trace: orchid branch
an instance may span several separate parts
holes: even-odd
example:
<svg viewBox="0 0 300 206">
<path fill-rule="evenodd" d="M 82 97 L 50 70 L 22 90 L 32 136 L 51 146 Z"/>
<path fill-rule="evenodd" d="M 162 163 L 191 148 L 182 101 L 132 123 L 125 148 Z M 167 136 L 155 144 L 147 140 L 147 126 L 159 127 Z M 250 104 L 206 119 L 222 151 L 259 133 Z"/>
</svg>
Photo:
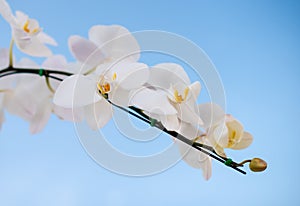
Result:
<svg viewBox="0 0 300 206">
<path fill-rule="evenodd" d="M 243 164 L 250 162 L 250 166 L 252 160 L 246 160 L 239 163 L 233 161 L 232 159 L 224 157 L 216 153 L 216 152 L 212 147 L 202 143 L 196 142 L 187 138 L 180 134 L 175 131 L 170 131 L 165 128 L 160 122 L 155 120 L 151 118 L 147 115 L 140 109 L 130 105 L 127 109 L 114 103 L 109 100 L 108 95 L 103 97 L 113 106 L 125 112 L 158 129 L 192 147 L 203 153 L 233 169 L 243 174 L 247 173 L 238 167 L 243 167 Z M 54 92 L 54 89 L 50 86 L 49 78 L 56 79 L 54 80 L 62 81 L 63 79 L 56 77 L 50 74 L 57 74 L 67 76 L 74 75 L 71 73 L 62 71 L 42 69 L 18 68 L 11 66 L 7 67 L 7 68 L 0 70 L 0 78 L 11 75 L 19 74 L 23 73 L 40 75 L 41 76 L 45 76 L 46 83 L 50 91 Z M 257 161 L 258 158 L 254 158 L 253 160 Z"/>
<path fill-rule="evenodd" d="M 190 105 L 195 103 L 201 89 L 201 85 L 199 81 L 191 83 L 189 77 L 181 66 L 174 63 L 162 63 L 152 66 L 150 73 L 148 65 L 138 61 L 140 56 L 140 47 L 136 38 L 124 27 L 117 25 L 106 26 L 102 25 L 94 25 L 89 32 L 89 40 L 76 35 L 69 37 L 69 47 L 76 60 L 75 68 L 84 65 L 88 66 L 86 72 L 76 74 L 56 70 L 59 68 L 66 69 L 67 60 L 60 55 L 53 55 L 48 45 L 57 46 L 56 40 L 44 33 L 37 20 L 33 19 L 19 11 L 15 17 L 5 0 L 0 1 L 0 14 L 11 25 L 12 33 L 8 56 L 4 58 L 9 60 L 1 65 L 9 65 L 0 71 L 0 78 L 18 74 L 32 74 L 45 78 L 45 82 L 38 79 L 29 84 L 29 89 L 22 87 L 30 81 L 30 79 L 23 80 L 12 90 L 14 84 L 9 79 L 0 90 L 6 99 L 5 107 L 12 113 L 21 108 L 18 115 L 30 120 L 36 126 L 31 126 L 31 132 L 35 133 L 41 130 L 44 124 L 36 124 L 37 120 L 49 118 L 49 111 L 53 111 L 59 116 L 59 111 L 52 110 L 57 106 L 68 109 L 74 108 L 74 104 L 79 107 L 86 109 L 83 115 L 92 128 L 96 129 L 103 126 L 89 111 L 95 102 L 104 103 L 96 109 L 100 111 L 105 124 L 111 117 L 111 106 L 115 107 L 162 131 L 197 150 L 190 153 L 184 159 L 187 163 L 194 167 L 203 169 L 206 178 L 210 177 L 211 159 L 206 157 L 202 168 L 202 162 L 190 160 L 200 155 L 204 154 L 243 174 L 247 173 L 239 168 L 248 163 L 252 171 L 259 172 L 265 170 L 267 166 L 266 162 L 258 158 L 243 161 L 238 163 L 225 156 L 224 148 L 243 149 L 249 146 L 252 142 L 253 138 L 251 134 L 244 130 L 242 124 L 236 119 L 230 115 L 226 115 L 224 111 L 216 106 L 215 108 L 222 121 L 211 122 L 207 120 L 212 110 L 209 104 L 197 104 L 200 115 L 194 109 L 190 109 Z M 54 69 L 34 68 L 20 68 L 14 67 L 13 51 L 14 45 L 22 52 L 31 56 L 40 57 L 49 57 L 40 67 L 49 67 Z M 124 93 L 131 92 L 137 88 L 141 88 L 134 96 L 131 103 L 136 106 L 123 107 L 110 100 L 108 95 L 124 98 Z M 79 91 L 80 97 L 78 101 L 73 101 L 74 97 L 70 92 L 71 87 L 77 84 L 81 80 Z M 194 139 L 194 134 L 184 133 L 195 130 L 198 134 L 200 129 L 192 125 L 201 124 L 206 131 Z M 155 119 L 147 115 L 154 107 L 163 110 L 164 114 L 156 114 Z M 24 106 L 19 99 L 37 99 L 35 104 L 31 101 Z M 51 84 L 50 79 L 61 81 L 60 85 L 54 89 Z M 188 126 L 185 131 L 177 129 L 180 124 Z M 126 57 L 130 61 L 113 62 L 121 58 Z M 116 90 L 117 85 L 122 88 L 119 97 Z M 42 94 L 42 98 L 28 98 L 38 94 Z M 205 126 L 209 122 L 211 123 L 213 132 Z M 198 142 L 203 139 L 208 142 L 211 146 Z M 63 111 L 65 119 L 68 119 L 69 112 Z M 101 95 L 105 98 L 99 98 L 94 95 Z M 0 108 L 0 113 L 3 113 L 3 108 Z M 151 87 L 144 87 L 147 83 Z M 48 100 L 53 99 L 53 104 Z M 15 98 L 19 95 L 23 97 Z M 129 79 L 128 74 L 132 75 Z"/>
</svg>

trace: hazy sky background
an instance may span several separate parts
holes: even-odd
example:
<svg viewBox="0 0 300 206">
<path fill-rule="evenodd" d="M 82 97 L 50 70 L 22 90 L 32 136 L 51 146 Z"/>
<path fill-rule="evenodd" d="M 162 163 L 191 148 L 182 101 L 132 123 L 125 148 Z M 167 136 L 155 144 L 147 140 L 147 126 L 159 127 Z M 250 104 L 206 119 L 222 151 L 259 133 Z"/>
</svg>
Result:
<svg viewBox="0 0 300 206">
<path fill-rule="evenodd" d="M 257 156 L 265 159 L 269 164 L 266 172 L 255 174 L 250 172 L 244 176 L 214 161 L 213 166 L 213 177 L 207 182 L 202 177 L 201 171 L 193 169 L 182 162 L 159 174 L 145 177 L 131 177 L 115 174 L 103 168 L 94 162 L 83 149 L 77 136 L 72 123 L 60 121 L 53 116 L 41 134 L 30 135 L 27 123 L 17 117 L 6 115 L 6 121 L 0 132 L 0 205 L 54 205 L 58 206 L 109 205 L 123 206 L 142 205 L 218 205 L 282 205 L 299 206 L 300 202 L 299 191 L 300 187 L 299 176 L 300 168 L 298 164 L 300 138 L 299 133 L 300 100 L 299 95 L 300 65 L 300 32 L 299 1 L 147 1 L 120 1 L 72 0 L 32 1 L 10 0 L 13 10 L 20 10 L 39 20 L 45 31 L 57 40 L 59 47 L 53 49 L 54 53 L 64 54 L 70 61 L 74 61 L 68 50 L 67 41 L 69 35 L 78 34 L 87 37 L 88 28 L 97 24 L 121 24 L 131 31 L 148 30 L 162 30 L 179 34 L 193 41 L 205 51 L 214 63 L 222 79 L 225 88 L 227 101 L 227 112 L 235 115 L 254 136 L 254 143 L 247 150 L 229 153 L 237 161 Z M 10 29 L 4 20 L 0 18 L 0 47 L 9 47 Z M 111 123 L 104 131 L 114 134 L 114 128 Z M 24 56 L 16 51 L 17 58 Z"/>
</svg>

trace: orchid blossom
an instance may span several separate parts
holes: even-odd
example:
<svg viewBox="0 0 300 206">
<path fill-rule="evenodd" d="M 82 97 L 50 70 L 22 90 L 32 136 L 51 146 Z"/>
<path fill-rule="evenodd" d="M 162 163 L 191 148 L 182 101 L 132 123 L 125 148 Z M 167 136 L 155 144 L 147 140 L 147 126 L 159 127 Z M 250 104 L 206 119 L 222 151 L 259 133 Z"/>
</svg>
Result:
<svg viewBox="0 0 300 206">
<path fill-rule="evenodd" d="M 51 113 L 55 113 L 61 119 L 72 121 L 76 121 L 80 120 L 80 112 L 78 111 L 72 114 L 72 109 L 64 109 L 57 106 L 52 103 L 53 91 L 58 85 L 56 82 L 53 82 L 52 86 L 45 84 L 45 78 L 38 76 L 34 76 L 23 74 L 16 79 L 16 87 L 6 92 L 4 99 L 4 106 L 6 110 L 13 114 L 17 115 L 30 122 L 30 130 L 33 134 L 41 131 L 48 121 L 50 117 Z M 67 63 L 64 57 L 60 55 L 56 55 L 58 56 L 53 56 L 45 60 L 41 66 L 44 68 L 53 68 L 54 66 L 58 70 L 64 70 L 64 68 Z M 40 66 L 34 62 L 28 59 L 23 59 L 15 65 L 21 68 L 40 68 Z"/>
<path fill-rule="evenodd" d="M 208 104 L 202 104 L 198 106 L 200 112 L 201 112 L 204 123 L 203 127 L 205 128 L 207 133 L 206 136 L 215 149 L 218 154 L 222 156 L 226 156 L 225 151 L 224 153 L 224 148 L 235 149 L 235 150 L 242 149 L 246 148 L 252 143 L 253 139 L 252 135 L 249 133 L 244 131 L 242 124 L 231 115 L 225 113 L 221 107 L 215 104 L 206 103 Z"/>
<path fill-rule="evenodd" d="M 18 48 L 23 52 L 29 55 L 39 57 L 45 57 L 53 55 L 51 51 L 45 44 L 56 46 L 57 44 L 55 40 L 51 37 L 42 31 L 37 20 L 29 18 L 27 15 L 20 11 L 16 11 L 15 17 L 12 12 L 10 7 L 5 0 L 0 0 L 0 13 L 6 21 L 10 24 L 12 31 L 12 38 Z"/>
<path fill-rule="evenodd" d="M 131 100 L 131 104 L 140 108 L 149 113 L 151 117 L 160 120 L 165 127 L 170 130 L 178 130 L 180 127 L 179 121 L 180 121 L 196 125 L 201 125 L 202 121 L 197 110 L 196 105 L 197 98 L 200 92 L 201 86 L 199 82 L 195 82 L 191 85 L 189 79 L 183 68 L 179 65 L 172 63 L 165 63 L 156 65 L 150 69 L 150 75 L 147 86 L 137 91 Z"/>
<path fill-rule="evenodd" d="M 65 108 L 80 107 L 84 107 L 85 111 L 85 116 L 88 124 L 94 129 L 103 127 L 112 117 L 112 111 L 111 104 L 106 100 L 108 96 L 111 101 L 119 105 L 128 106 L 128 100 L 130 91 L 138 88 L 147 81 L 149 74 L 148 68 L 145 64 L 136 62 L 139 56 L 139 53 L 133 53 L 139 51 L 139 47 L 136 41 L 125 28 L 118 26 L 93 26 L 90 30 L 89 34 L 91 41 L 78 36 L 72 36 L 69 40 L 70 50 L 78 61 L 82 64 L 85 69 L 78 74 L 68 77 L 61 83 L 56 92 L 54 98 L 54 103 Z M 117 50 L 119 44 L 125 46 L 118 49 Z"/>
</svg>

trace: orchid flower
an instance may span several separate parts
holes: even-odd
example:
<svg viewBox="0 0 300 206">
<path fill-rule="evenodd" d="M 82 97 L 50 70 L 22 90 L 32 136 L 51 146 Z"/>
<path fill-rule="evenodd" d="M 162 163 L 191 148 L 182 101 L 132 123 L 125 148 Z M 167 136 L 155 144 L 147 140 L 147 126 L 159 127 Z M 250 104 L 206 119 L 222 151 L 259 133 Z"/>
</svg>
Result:
<svg viewBox="0 0 300 206">
<path fill-rule="evenodd" d="M 129 96 L 130 91 L 138 88 L 147 81 L 148 73 L 148 69 L 147 65 L 140 63 L 119 63 L 107 71 L 105 66 L 101 65 L 98 68 L 93 74 L 87 75 L 78 74 L 70 76 L 63 81 L 55 92 L 54 103 L 62 107 L 69 108 L 76 108 L 85 107 L 85 115 L 87 122 L 92 129 L 102 128 L 112 117 L 112 105 L 106 100 L 108 99 L 118 105 L 128 106 Z"/>
<path fill-rule="evenodd" d="M 206 129 L 207 135 L 206 133 L 207 138 L 213 146 L 218 154 L 225 157 L 226 155 L 223 148 L 228 148 L 236 150 L 243 149 L 247 147 L 252 143 L 253 139 L 252 135 L 249 133 L 244 131 L 243 125 L 231 115 L 225 114 L 221 107 L 215 104 L 208 103 L 206 104 L 200 104 L 198 107 L 203 119 L 204 123 L 203 127 Z"/>
<path fill-rule="evenodd" d="M 48 121 L 52 112 L 55 113 L 62 119 L 73 121 L 77 121 L 81 117 L 78 111 L 73 119 L 72 109 L 66 110 L 58 107 L 52 103 L 53 94 L 50 90 L 46 83 L 44 78 L 39 76 L 35 76 L 23 74 L 24 75 L 19 74 L 19 77 L 16 81 L 16 87 L 6 93 L 4 99 L 4 106 L 7 111 L 12 114 L 17 115 L 30 122 L 30 132 L 34 134 L 40 132 L 44 127 Z M 63 69 L 66 64 L 66 61 L 64 57 L 59 55 L 57 55 L 48 58 L 42 65 L 43 68 L 53 68 L 54 65 L 56 69 Z M 17 63 L 18 67 L 31 68 L 41 68 L 36 63 L 28 59 L 24 59 Z M 51 86 L 57 87 L 57 85 L 53 84 Z"/>
<path fill-rule="evenodd" d="M 178 130 L 180 126 L 179 121 L 190 123 L 196 125 L 202 124 L 202 121 L 197 110 L 195 103 L 200 92 L 201 86 L 199 82 L 191 84 L 187 75 L 182 67 L 173 63 L 165 63 L 156 65 L 150 69 L 150 76 L 148 82 L 148 87 L 145 87 L 136 92 L 133 96 L 130 103 L 135 106 L 149 113 L 151 117 L 159 120 L 169 130 Z"/>
<path fill-rule="evenodd" d="M 0 0 L 0 13 L 3 17 L 10 25 L 12 29 L 12 37 L 17 47 L 23 52 L 29 55 L 39 57 L 46 57 L 52 55 L 51 51 L 45 44 L 53 45 L 56 46 L 57 44 L 54 39 L 42 31 L 37 20 L 29 18 L 27 15 L 20 11 L 16 11 L 16 16 L 13 15 L 10 7 L 5 0 Z"/>
<path fill-rule="evenodd" d="M 83 38 L 79 36 L 71 36 L 69 39 L 69 45 L 71 52 L 83 68 L 75 74 L 65 79 L 58 88 L 54 97 L 54 103 L 65 108 L 76 108 L 80 107 L 84 108 L 86 121 L 92 129 L 102 128 L 112 117 L 112 105 L 105 99 L 107 98 L 116 104 L 124 106 L 128 106 L 129 97 L 130 91 L 137 89 L 147 81 L 149 74 L 148 68 L 145 64 L 136 62 L 139 57 L 139 46 L 134 37 L 130 34 L 128 30 L 123 27 L 115 25 L 111 26 L 104 26 L 98 25 L 92 27 L 89 31 L 89 40 Z"/>
</svg>

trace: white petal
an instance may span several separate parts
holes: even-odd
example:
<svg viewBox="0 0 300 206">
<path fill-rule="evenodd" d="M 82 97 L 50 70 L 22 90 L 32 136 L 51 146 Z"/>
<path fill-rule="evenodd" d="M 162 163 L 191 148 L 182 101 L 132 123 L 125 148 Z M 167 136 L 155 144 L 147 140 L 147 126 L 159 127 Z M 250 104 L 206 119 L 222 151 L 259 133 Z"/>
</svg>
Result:
<svg viewBox="0 0 300 206">
<path fill-rule="evenodd" d="M 206 104 L 202 104 L 198 105 L 198 110 L 200 114 L 201 119 L 202 119 L 204 124 L 203 125 L 204 128 L 207 129 L 211 128 L 223 121 L 224 123 L 225 119 L 225 114 L 223 110 L 219 105 L 211 103 L 204 103 Z"/>
<path fill-rule="evenodd" d="M 226 157 L 227 156 L 225 152 L 223 147 L 217 144 L 214 146 L 214 148 L 215 152 L 219 155 L 223 157 Z"/>
<path fill-rule="evenodd" d="M 93 130 L 96 130 L 103 127 L 112 117 L 112 107 L 106 100 L 102 99 L 94 104 L 86 106 L 85 109 L 85 117 L 88 124 Z"/>
<path fill-rule="evenodd" d="M 177 112 L 175 108 L 170 104 L 167 97 L 163 92 L 156 90 L 155 91 L 147 88 L 143 88 L 139 90 L 131 97 L 130 104 L 131 105 L 151 113 L 162 115 L 172 115 L 177 114 Z"/>
<path fill-rule="evenodd" d="M 57 115 L 59 119 L 69 121 L 75 122 L 79 122 L 83 120 L 84 114 L 83 112 L 83 108 L 66 108 L 60 107 L 56 105 L 53 104 L 53 113 Z"/>
<path fill-rule="evenodd" d="M 149 70 L 147 65 L 142 63 L 130 63 L 132 64 L 127 64 L 119 65 L 123 67 L 121 68 L 116 71 L 116 76 L 117 74 L 116 80 L 121 87 L 128 90 L 134 89 L 140 87 L 145 83 L 147 82 L 149 75 Z"/>
<path fill-rule="evenodd" d="M 230 148 L 233 149 L 238 150 L 246 148 L 251 145 L 251 144 L 253 141 L 253 137 L 250 133 L 246 132 L 244 132 L 242 137 L 240 141 L 241 142 L 239 142 L 232 147 Z"/>
<path fill-rule="evenodd" d="M 51 56 L 52 54 L 51 50 L 47 47 L 41 42 L 39 40 L 36 36 L 29 37 L 24 35 L 24 32 L 20 30 L 16 29 L 13 30 L 13 31 L 15 43 L 19 50 L 29 55 L 37 57 L 44 57 Z"/>
<path fill-rule="evenodd" d="M 191 93 L 189 98 L 192 98 L 193 102 L 196 102 L 199 95 L 200 94 L 201 86 L 200 82 L 197 81 L 195 82 L 190 85 L 189 84 L 190 93 Z"/>
<path fill-rule="evenodd" d="M 30 132 L 33 134 L 35 134 L 41 131 L 46 125 L 51 115 L 52 107 L 52 103 L 49 101 L 44 101 L 44 102 L 39 104 L 36 112 L 32 119 L 30 121 Z"/>
<path fill-rule="evenodd" d="M 179 140 L 176 140 L 180 152 L 183 157 L 183 160 L 189 165 L 194 168 L 202 169 L 203 173 L 203 175 L 206 180 L 210 178 L 211 174 L 211 159 L 206 155 L 194 148 Z M 190 124 L 182 123 L 182 127 L 181 128 L 178 132 L 180 134 L 191 140 L 196 138 L 201 132 L 196 129 L 195 127 Z M 203 140 L 198 138 L 197 142 L 198 141 L 206 144 L 208 143 Z"/>
<path fill-rule="evenodd" d="M 16 115 L 28 121 L 32 118 L 36 109 L 34 102 L 29 99 L 30 98 L 24 99 L 27 101 L 24 101 L 12 92 L 6 92 L 4 99 L 4 106 L 7 111 L 11 114 Z"/>
<path fill-rule="evenodd" d="M 0 68 L 3 69 L 1 68 L 6 68 L 8 66 L 9 62 L 9 50 L 7 49 L 0 49 Z"/>
<path fill-rule="evenodd" d="M 69 48 L 74 57 L 79 61 L 83 63 L 87 64 L 92 68 L 96 66 L 101 63 L 104 59 L 104 57 L 103 53 L 99 47 L 98 49 L 98 46 L 92 42 L 79 36 L 71 36 L 69 39 Z"/>
<path fill-rule="evenodd" d="M 177 109 L 178 113 L 178 118 L 185 122 L 190 123 L 196 125 L 202 125 L 203 123 L 203 122 L 198 113 L 193 107 L 193 105 L 188 104 L 184 102 L 180 104 L 176 104 Z"/>
<path fill-rule="evenodd" d="M 200 135 L 201 135 L 201 131 L 200 131 L 193 125 L 188 123 L 182 122 L 181 121 L 179 130 L 177 130 L 177 132 L 190 140 L 194 140 L 195 139 Z"/>
<path fill-rule="evenodd" d="M 15 83 L 18 77 L 14 75 L 9 75 L 11 76 L 6 76 L 1 78 L 0 83 L 0 90 L 11 90 L 15 87 Z M 0 93 L 1 95 L 1 91 Z"/>
<path fill-rule="evenodd" d="M 64 70 L 66 68 L 67 62 L 66 58 L 62 55 L 54 55 L 48 58 L 42 63 L 42 67 L 46 69 L 59 70 Z"/>
<path fill-rule="evenodd" d="M 214 138 L 216 142 L 220 147 L 225 148 L 228 146 L 229 139 L 228 134 L 228 129 L 225 123 L 222 123 L 218 125 L 213 131 Z"/>
<path fill-rule="evenodd" d="M 8 3 L 4 0 L 0 0 L 0 13 L 2 16 L 8 23 L 14 25 L 12 26 L 16 26 L 16 20 L 12 13 L 11 9 Z"/>
<path fill-rule="evenodd" d="M 66 66 L 65 71 L 76 74 L 82 73 L 83 74 L 90 70 L 91 68 L 90 66 L 84 65 L 82 64 L 84 63 L 78 62 L 70 62 L 72 63 L 68 63 Z"/>
<path fill-rule="evenodd" d="M 50 36 L 47 34 L 43 32 L 39 32 L 37 36 L 38 39 L 43 43 L 51 45 L 56 46 L 58 45 L 56 41 Z"/>
<path fill-rule="evenodd" d="M 54 96 L 53 100 L 56 105 L 67 108 L 79 107 L 88 105 L 98 101 L 103 98 L 96 92 L 96 82 L 95 82 L 89 78 L 83 75 L 77 74 L 78 75 L 73 75 L 63 80 L 62 82 L 57 89 Z"/>
<path fill-rule="evenodd" d="M 210 157 L 208 157 L 206 161 L 203 162 L 202 171 L 204 172 L 202 173 L 205 180 L 209 180 L 212 174 L 212 162 Z"/>
<path fill-rule="evenodd" d="M 32 68 L 36 69 L 41 67 L 37 64 L 37 63 L 30 59 L 26 58 L 22 58 L 19 62 L 16 63 L 16 66 L 22 68 Z"/>
<path fill-rule="evenodd" d="M 169 89 L 171 85 L 177 84 L 181 82 L 181 83 L 185 85 L 189 85 L 190 81 L 188 76 L 184 70 L 180 65 L 172 63 L 161 63 L 163 64 L 158 64 L 151 68 L 150 70 L 150 74 L 148 82 L 151 85 L 158 88 Z"/>
<path fill-rule="evenodd" d="M 23 27 L 25 23 L 29 18 L 27 17 L 29 16 L 24 13 L 20 11 L 16 11 L 16 13 L 15 11 L 16 15 L 15 17 L 18 24 L 23 30 Z"/>
<path fill-rule="evenodd" d="M 130 105 L 129 101 L 130 102 L 132 92 L 131 92 L 120 87 L 116 87 L 118 88 L 114 88 L 113 92 L 109 93 L 109 99 L 114 103 L 120 106 L 128 107 Z"/>
<path fill-rule="evenodd" d="M 160 120 L 165 128 L 170 131 L 174 131 L 178 130 L 180 126 L 179 121 L 177 117 L 177 115 L 167 115 L 165 116 L 160 116 Z"/>
<path fill-rule="evenodd" d="M 106 26 L 104 25 L 97 25 L 92 27 L 89 31 L 89 39 L 97 44 L 104 53 L 107 58 L 115 59 L 124 58 L 129 59 L 133 62 L 138 60 L 140 55 L 139 54 L 140 48 L 136 40 L 127 29 L 121 26 L 117 25 Z"/>
</svg>

